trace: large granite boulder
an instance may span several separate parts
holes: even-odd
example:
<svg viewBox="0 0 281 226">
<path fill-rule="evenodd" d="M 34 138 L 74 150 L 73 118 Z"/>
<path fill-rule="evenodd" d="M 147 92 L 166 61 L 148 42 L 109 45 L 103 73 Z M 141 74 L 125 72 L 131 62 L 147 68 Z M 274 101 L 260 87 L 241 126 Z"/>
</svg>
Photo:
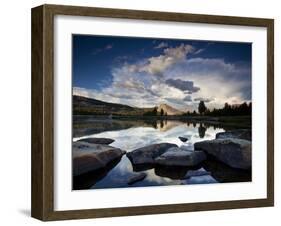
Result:
<svg viewBox="0 0 281 226">
<path fill-rule="evenodd" d="M 222 139 L 231 138 L 244 139 L 250 141 L 252 140 L 252 134 L 251 130 L 245 129 L 236 129 L 238 130 L 233 130 L 225 132 L 221 132 L 216 134 L 216 139 Z"/>
<path fill-rule="evenodd" d="M 127 153 L 126 152 L 118 148 L 112 147 L 107 145 L 99 144 L 93 144 L 85 142 L 77 141 L 79 142 L 74 142 L 72 148 L 73 148 L 72 153 L 73 151 L 73 176 L 77 176 L 97 170 L 104 168 L 113 161 L 120 158 L 123 154 Z"/>
<path fill-rule="evenodd" d="M 181 149 L 177 147 L 173 147 L 169 149 L 164 153 L 155 159 L 155 162 L 160 165 L 173 166 L 177 166 L 190 167 L 198 165 L 200 163 L 206 159 L 206 154 L 202 151 L 186 151 Z"/>
<path fill-rule="evenodd" d="M 195 150 L 202 150 L 204 151 L 208 154 L 214 157 L 218 160 L 223 162 L 231 167 L 241 169 L 251 169 L 252 155 L 252 147 L 251 142 L 246 140 L 240 139 L 230 138 L 226 138 L 228 139 L 222 139 L 208 140 L 200 142 L 195 143 L 194 146 Z"/>
<path fill-rule="evenodd" d="M 82 139 L 78 140 L 78 141 L 90 143 L 95 144 L 106 144 L 106 145 L 110 144 L 114 142 L 114 140 L 109 138 L 86 138 Z"/>
<path fill-rule="evenodd" d="M 155 158 L 156 158 L 161 155 L 165 152 L 170 148 L 173 147 L 177 147 L 177 145 L 176 144 L 166 143 L 161 143 L 157 144 L 154 144 L 137 149 L 127 153 L 127 156 L 133 165 L 144 164 L 155 164 Z"/>
</svg>

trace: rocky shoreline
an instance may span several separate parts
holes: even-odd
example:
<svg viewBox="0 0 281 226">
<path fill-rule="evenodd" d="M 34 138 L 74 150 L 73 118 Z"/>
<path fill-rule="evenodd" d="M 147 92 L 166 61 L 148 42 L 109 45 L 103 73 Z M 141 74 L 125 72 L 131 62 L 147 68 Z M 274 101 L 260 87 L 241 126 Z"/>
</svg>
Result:
<svg viewBox="0 0 281 226">
<path fill-rule="evenodd" d="M 230 177 L 238 172 L 242 182 L 247 179 L 250 171 L 251 173 L 252 159 L 251 130 L 233 130 L 231 131 L 217 133 L 215 139 L 198 142 L 194 143 L 194 150 L 188 150 L 175 144 L 169 143 L 163 143 L 153 144 L 127 152 L 118 148 L 108 145 L 114 142 L 114 139 L 104 138 L 88 138 L 79 140 L 73 143 L 73 179 L 75 189 L 84 189 L 89 187 L 96 183 L 101 178 L 96 176 L 101 174 L 102 171 L 103 178 L 113 167 L 119 163 L 124 154 L 131 162 L 133 169 L 131 176 L 127 179 L 126 184 L 131 185 L 145 179 L 147 175 L 145 172 L 137 172 L 154 168 L 156 175 L 183 180 L 182 184 L 185 184 L 185 180 L 195 177 L 210 175 L 219 181 L 231 181 L 231 178 L 225 178 L 224 174 Z M 189 138 L 179 137 L 182 142 L 186 142 Z M 202 165 L 206 171 L 197 171 Z M 182 170 L 181 175 L 177 172 Z M 219 163 L 214 165 L 214 161 Z M 93 177 L 97 179 L 93 181 Z M 220 168 L 220 163 L 223 168 Z M 89 183 L 84 182 L 89 180 Z"/>
</svg>

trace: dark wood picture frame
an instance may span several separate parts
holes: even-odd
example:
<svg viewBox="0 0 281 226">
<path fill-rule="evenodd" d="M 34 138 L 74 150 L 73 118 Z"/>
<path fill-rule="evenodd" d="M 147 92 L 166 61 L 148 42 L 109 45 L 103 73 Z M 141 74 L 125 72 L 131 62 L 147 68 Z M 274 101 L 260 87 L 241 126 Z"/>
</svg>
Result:
<svg viewBox="0 0 281 226">
<path fill-rule="evenodd" d="M 237 17 L 188 14 L 160 12 L 97 8 L 69 6 L 51 5 L 43 5 L 32 9 L 32 192 L 31 213 L 33 217 L 44 221 L 57 220 L 122 216 L 133 215 L 153 214 L 209 210 L 228 209 L 273 206 L 274 204 L 274 19 L 268 19 Z M 53 102 L 54 94 L 54 73 L 53 69 L 54 65 L 53 61 L 54 37 L 54 15 L 89 16 L 164 21 L 188 22 L 214 24 L 233 25 L 263 27 L 267 28 L 267 198 L 262 199 L 197 203 L 189 203 L 149 206 L 126 207 L 118 208 L 87 209 L 64 211 L 54 211 L 54 155 L 53 150 L 54 106 Z"/>
</svg>

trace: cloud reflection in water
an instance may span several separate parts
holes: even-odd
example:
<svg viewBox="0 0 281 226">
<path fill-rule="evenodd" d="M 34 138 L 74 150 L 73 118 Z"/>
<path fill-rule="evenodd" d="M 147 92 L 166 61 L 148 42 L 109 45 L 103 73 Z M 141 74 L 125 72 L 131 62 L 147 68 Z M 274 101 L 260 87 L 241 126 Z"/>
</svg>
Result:
<svg viewBox="0 0 281 226">
<path fill-rule="evenodd" d="M 164 126 L 155 128 L 153 127 L 130 127 L 132 128 L 116 131 L 108 131 L 78 138 L 74 138 L 74 141 L 83 138 L 97 137 L 98 138 L 110 138 L 116 140 L 110 145 L 115 147 L 120 148 L 129 152 L 135 149 L 143 147 L 152 144 L 166 142 L 173 143 L 183 147 L 184 149 L 193 150 L 193 144 L 198 141 L 214 139 L 216 134 L 216 133 L 225 131 L 221 129 L 211 127 L 204 128 L 204 136 L 202 136 L 202 124 L 187 124 L 182 122 L 172 121 L 166 121 Z M 133 169 L 129 159 L 125 156 L 123 156 L 121 161 L 102 179 L 92 186 L 92 188 L 103 188 L 126 187 L 130 187 L 164 185 L 194 184 L 203 183 L 213 183 L 217 181 L 210 175 L 206 176 L 193 177 L 184 180 L 178 179 L 172 179 L 164 174 L 160 176 L 155 174 L 155 169 L 146 170 L 147 176 L 143 181 L 140 181 L 132 185 L 128 185 L 127 182 L 128 177 L 133 173 Z M 187 137 L 189 140 L 185 143 L 179 140 L 179 136 Z"/>
</svg>

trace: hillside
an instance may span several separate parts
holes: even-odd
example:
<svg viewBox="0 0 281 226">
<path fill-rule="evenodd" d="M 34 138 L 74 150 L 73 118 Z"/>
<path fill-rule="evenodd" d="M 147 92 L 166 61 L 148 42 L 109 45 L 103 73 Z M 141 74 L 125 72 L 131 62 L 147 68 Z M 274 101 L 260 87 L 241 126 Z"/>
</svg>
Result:
<svg viewBox="0 0 281 226">
<path fill-rule="evenodd" d="M 126 105 L 119 104 L 115 103 L 111 103 L 89 98 L 74 95 L 73 98 L 73 114 L 76 115 L 118 115 L 122 116 L 129 115 L 127 116 L 139 115 L 143 115 L 144 112 L 151 110 L 151 108 L 136 108 Z"/>
<path fill-rule="evenodd" d="M 79 96 L 74 95 L 73 98 L 73 114 L 76 115 L 106 115 L 127 116 L 131 116 L 144 115 L 145 113 L 152 112 L 154 108 L 139 108 L 121 104 L 113 103 L 106 102 L 90 98 Z M 164 112 L 164 114 L 171 115 L 180 115 L 184 112 L 182 112 L 166 104 L 160 104 L 157 108 L 158 115 L 160 115 L 160 112 L 162 108 Z"/>
</svg>

